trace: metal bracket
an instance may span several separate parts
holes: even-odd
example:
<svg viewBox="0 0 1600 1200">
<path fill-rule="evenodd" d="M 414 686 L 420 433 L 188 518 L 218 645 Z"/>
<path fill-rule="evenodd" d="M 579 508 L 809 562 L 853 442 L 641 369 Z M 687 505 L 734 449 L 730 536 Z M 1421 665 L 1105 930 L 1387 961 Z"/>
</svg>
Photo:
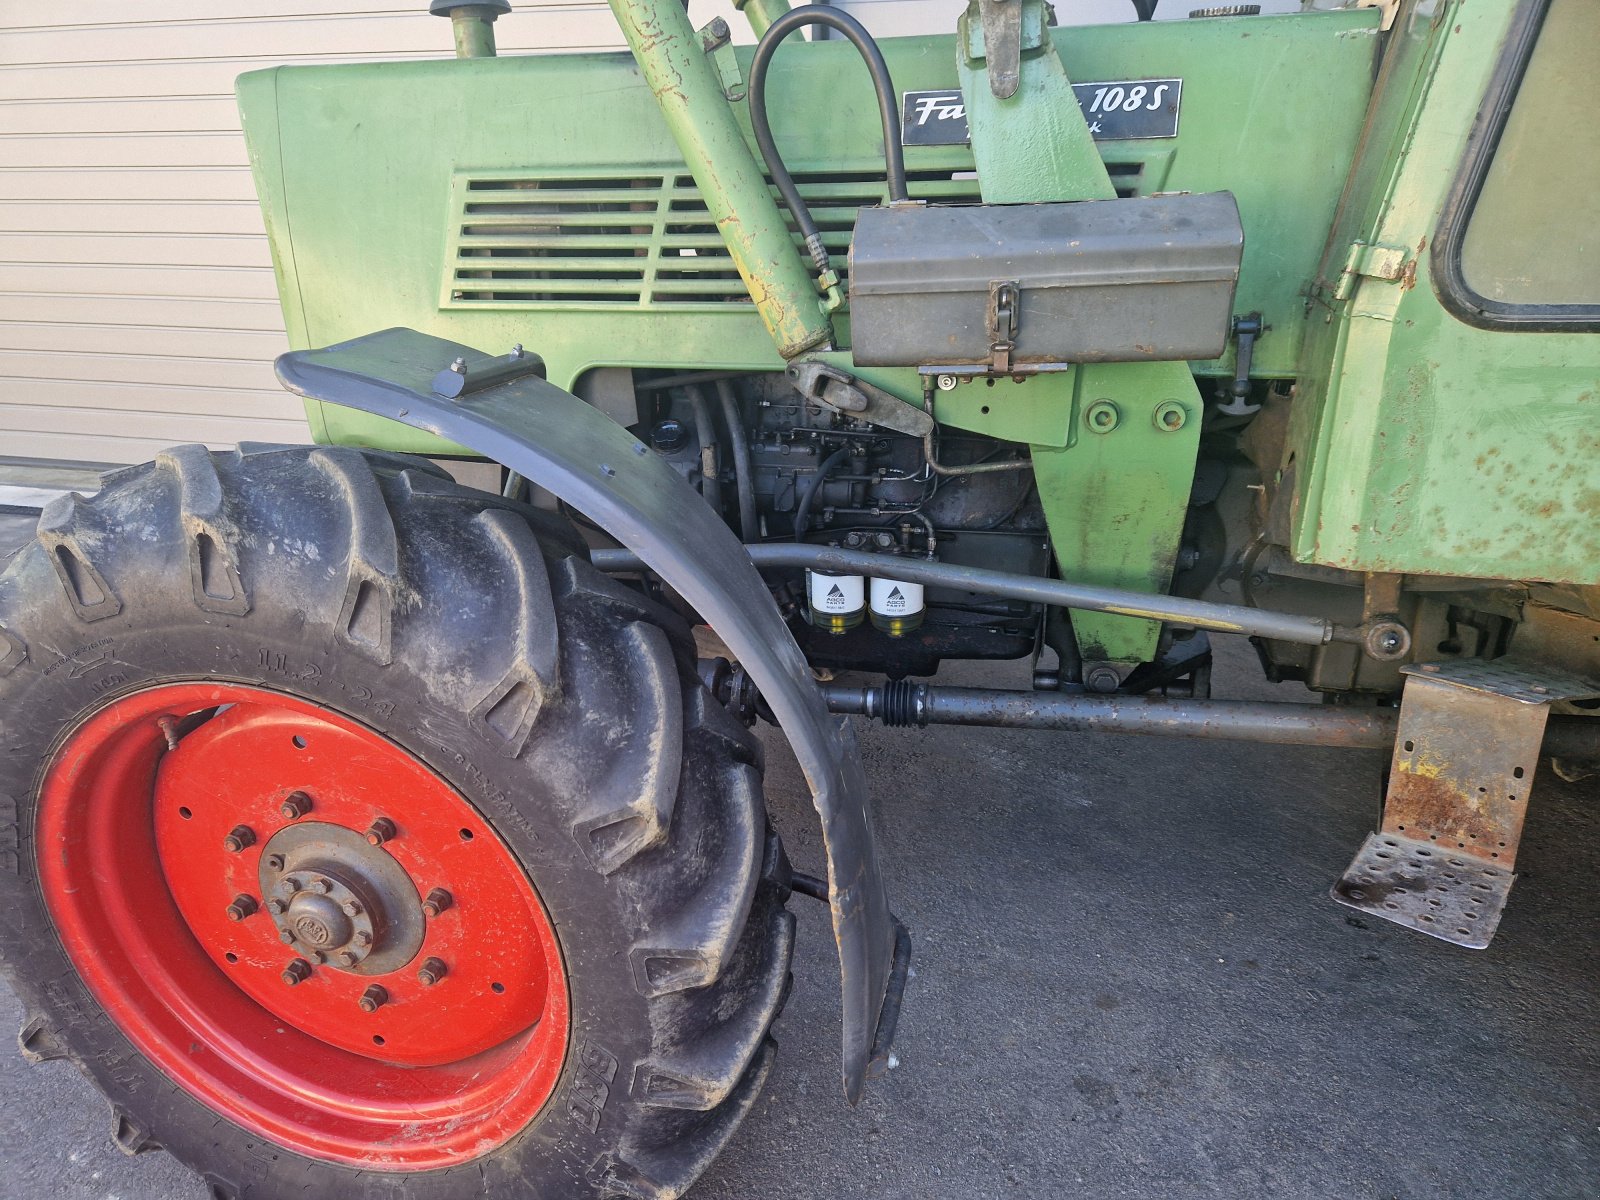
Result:
<svg viewBox="0 0 1600 1200">
<path fill-rule="evenodd" d="M 1022 49 L 1022 0 L 979 0 L 983 38 L 983 51 L 992 94 L 998 99 L 1009 99 L 1017 92 L 1020 80 L 1020 65 Z"/>
<path fill-rule="evenodd" d="M 995 375 L 1008 375 L 1012 370 L 1011 358 L 1020 329 L 1020 287 L 1016 281 L 995 281 L 990 283 L 987 320 L 990 342 L 990 368 Z"/>
<path fill-rule="evenodd" d="M 1468 948 L 1484 948 L 1493 937 L 1514 879 L 1516 855 L 1551 703 L 1600 696 L 1600 685 L 1564 671 L 1502 659 L 1432 663 L 1402 668 L 1406 676 L 1389 785 L 1380 831 L 1369 836 L 1332 893 L 1340 903 Z"/>
<path fill-rule="evenodd" d="M 890 986 L 897 932 L 888 904 L 867 805 L 867 784 L 853 733 L 845 718 L 833 716 L 760 574 L 733 532 L 663 459 L 589 404 L 533 374 L 512 378 L 450 400 L 434 393 L 432 384 L 441 365 L 484 357 L 469 347 L 407 329 L 390 329 L 323 349 L 287 353 L 276 360 L 277 376 L 293 393 L 395 420 L 475 450 L 555 493 L 619 540 L 700 613 L 743 664 L 783 727 L 813 793 L 828 861 L 831 911 L 841 967 L 844 1091 L 852 1105 L 860 1098 Z"/>
<path fill-rule="evenodd" d="M 433 393 L 450 400 L 525 376 L 546 377 L 546 368 L 542 357 L 526 352 L 519 343 L 505 356 L 497 358 L 474 353 L 470 359 L 465 355 L 458 355 L 446 369 L 437 373 L 432 384 Z"/>
<path fill-rule="evenodd" d="M 841 369 L 816 360 L 799 360 L 790 364 L 786 373 L 798 392 L 807 399 L 849 416 L 918 438 L 922 437 L 933 429 L 935 422 L 929 413 Z"/>
</svg>

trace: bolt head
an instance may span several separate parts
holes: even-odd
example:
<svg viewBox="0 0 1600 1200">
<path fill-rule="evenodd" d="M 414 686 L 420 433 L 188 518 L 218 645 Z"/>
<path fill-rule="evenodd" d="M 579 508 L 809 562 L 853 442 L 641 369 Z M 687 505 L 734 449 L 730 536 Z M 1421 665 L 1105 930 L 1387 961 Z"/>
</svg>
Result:
<svg viewBox="0 0 1600 1200">
<path fill-rule="evenodd" d="M 1090 669 L 1085 675 L 1084 681 L 1087 688 L 1091 691 L 1099 693 L 1108 693 L 1116 691 L 1120 684 L 1120 677 L 1114 669 L 1106 666 L 1098 666 Z"/>
<path fill-rule="evenodd" d="M 254 844 L 256 839 L 254 831 L 249 827 L 242 824 L 233 828 L 225 837 L 223 842 L 225 850 L 231 853 L 238 853 Z"/>
<path fill-rule="evenodd" d="M 287 909 L 287 904 L 281 899 L 274 898 L 268 900 L 267 905 L 268 911 L 275 915 L 282 915 Z"/>
<path fill-rule="evenodd" d="M 341 952 L 337 955 L 337 959 L 340 964 L 345 967 L 353 967 L 359 963 L 359 956 L 353 952 L 347 950 Z"/>
<path fill-rule="evenodd" d="M 303 959 L 297 958 L 288 963 L 280 977 L 287 986 L 294 986 L 310 977 L 312 970 L 311 965 Z"/>
<path fill-rule="evenodd" d="M 280 807 L 280 811 L 287 820 L 295 820 L 303 816 L 311 810 L 313 806 L 311 798 L 304 792 L 296 791 L 288 796 Z"/>
<path fill-rule="evenodd" d="M 432 986 L 438 983 L 447 973 L 446 963 L 435 957 L 429 957 L 420 967 L 418 973 L 418 980 L 424 986 Z"/>
<path fill-rule="evenodd" d="M 361 947 L 370 946 L 373 940 L 371 933 L 365 930 L 359 930 L 354 933 L 352 940 L 355 945 Z"/>
<path fill-rule="evenodd" d="M 949 374 L 941 374 L 936 377 L 936 385 L 939 391 L 949 392 L 954 390 L 959 385 L 956 376 Z"/>
<path fill-rule="evenodd" d="M 236 922 L 241 921 L 252 915 L 257 911 L 258 905 L 254 897 L 242 894 L 235 897 L 226 910 L 226 915 L 229 920 Z"/>
<path fill-rule="evenodd" d="M 353 917 L 361 915 L 364 910 L 362 905 L 358 901 L 352 900 L 347 900 L 342 906 L 343 911 L 348 915 Z"/>
<path fill-rule="evenodd" d="M 385 988 L 380 985 L 374 984 L 367 988 L 357 1002 L 363 1012 L 371 1013 L 377 1011 L 388 999 L 388 994 Z"/>
<path fill-rule="evenodd" d="M 385 817 L 378 817 L 371 824 L 365 834 L 367 842 L 374 846 L 380 846 L 396 836 L 397 830 L 393 821 Z"/>
<path fill-rule="evenodd" d="M 290 875 L 283 878 L 280 882 L 279 886 L 280 890 L 292 894 L 300 891 L 303 887 L 303 882 L 299 877 Z"/>
<path fill-rule="evenodd" d="M 441 888 L 433 888 L 426 896 L 422 905 L 423 911 L 428 918 L 435 918 L 452 906 L 453 898 L 449 892 Z"/>
<path fill-rule="evenodd" d="M 292 930 L 284 929 L 279 932 L 280 941 L 286 944 L 292 944 L 296 939 L 296 935 Z"/>
<path fill-rule="evenodd" d="M 331 890 L 331 883 L 325 878 L 317 877 L 310 880 L 306 886 L 309 891 L 316 894 L 328 894 Z"/>
</svg>

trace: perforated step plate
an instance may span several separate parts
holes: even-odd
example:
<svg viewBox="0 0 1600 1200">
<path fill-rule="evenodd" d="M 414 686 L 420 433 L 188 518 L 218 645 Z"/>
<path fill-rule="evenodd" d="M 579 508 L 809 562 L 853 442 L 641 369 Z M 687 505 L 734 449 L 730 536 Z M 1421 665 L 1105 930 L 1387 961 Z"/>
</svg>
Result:
<svg viewBox="0 0 1600 1200">
<path fill-rule="evenodd" d="M 1493 937 L 1515 877 L 1512 872 L 1469 855 L 1453 853 L 1431 841 L 1415 840 L 1389 831 L 1370 834 L 1343 877 L 1332 887 L 1333 898 L 1342 904 L 1467 948 L 1484 949 Z"/>
</svg>

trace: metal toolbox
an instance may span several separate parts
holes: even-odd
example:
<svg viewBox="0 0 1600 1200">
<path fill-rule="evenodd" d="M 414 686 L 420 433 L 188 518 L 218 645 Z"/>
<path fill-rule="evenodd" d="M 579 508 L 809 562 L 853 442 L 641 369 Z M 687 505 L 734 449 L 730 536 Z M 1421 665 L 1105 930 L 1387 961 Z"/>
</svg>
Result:
<svg viewBox="0 0 1600 1200">
<path fill-rule="evenodd" d="M 1020 374 L 1069 363 L 1211 359 L 1226 349 L 1244 234 L 1231 192 L 1109 200 L 1014 205 L 934 206 L 904 204 L 860 210 L 851 247 L 849 284 L 853 359 L 862 366 L 956 367 L 963 373 Z"/>
</svg>

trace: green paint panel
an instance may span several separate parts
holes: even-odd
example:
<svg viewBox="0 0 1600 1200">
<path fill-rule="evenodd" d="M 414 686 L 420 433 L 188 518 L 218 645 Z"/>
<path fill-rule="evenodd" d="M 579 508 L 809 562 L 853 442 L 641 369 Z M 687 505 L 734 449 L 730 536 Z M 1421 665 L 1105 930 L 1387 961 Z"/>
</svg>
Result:
<svg viewBox="0 0 1600 1200">
<path fill-rule="evenodd" d="M 1293 551 L 1299 560 L 1358 570 L 1600 584 L 1600 334 L 1489 330 L 1465 324 L 1444 310 L 1436 290 L 1439 264 L 1434 256 L 1442 210 L 1511 19 L 1521 5 L 1441 5 L 1438 21 L 1401 24 L 1368 141 L 1334 234 L 1325 281 L 1308 321 L 1309 335 L 1284 468 L 1293 496 Z M 1595 155 L 1594 108 L 1600 101 L 1600 76 L 1580 70 L 1561 108 L 1539 115 L 1564 126 L 1569 154 Z M 1593 196 L 1554 196 L 1545 189 L 1553 170 L 1530 180 L 1518 219 L 1560 237 L 1550 206 L 1594 202 Z M 1399 250 L 1394 267 L 1384 270 L 1381 256 L 1365 255 L 1360 274 L 1340 276 L 1344 248 L 1357 242 Z M 1589 0 L 1556 0 L 1551 19 L 1564 3 L 1581 13 Z"/>
<path fill-rule="evenodd" d="M 529 301 L 526 292 L 457 303 L 447 298 L 461 227 L 458 190 L 462 176 L 502 175 L 583 180 L 690 178 L 680 150 L 630 54 L 582 54 L 279 68 L 240 77 L 239 97 L 293 346 L 322 345 L 400 323 L 492 350 L 519 342 L 546 357 L 553 381 L 566 386 L 592 365 L 776 369 L 782 363 L 749 299 L 641 301 L 613 294 L 588 300 Z M 1262 309 L 1276 329 L 1259 344 L 1258 374 L 1289 374 L 1297 357 L 1299 295 L 1313 276 L 1371 84 L 1376 14 L 1367 12 L 1093 27 L 1054 32 L 1072 78 L 1183 77 L 1183 123 L 1175 140 L 1098 144 L 1122 191 L 1231 189 L 1238 197 L 1248 237 L 1238 307 Z M 873 93 L 852 46 L 826 41 L 785 45 L 770 74 L 774 131 L 803 188 L 848 192 L 824 226 L 835 254 L 843 258 L 854 206 L 883 198 L 881 142 Z M 1051 444 L 1064 440 L 1070 383 L 1033 381 L 987 389 L 1007 400 L 994 405 L 969 384 L 938 407 L 940 418 L 962 427 Z M 888 39 L 883 50 L 901 90 L 956 86 L 954 36 Z M 314 433 L 329 441 L 438 452 L 439 443 L 417 432 L 340 409 L 310 405 Z M 971 154 L 965 147 L 909 148 L 913 194 L 948 200 L 975 196 Z M 643 229 L 658 253 L 653 213 L 626 229 Z M 739 72 L 747 75 L 750 47 L 736 52 Z M 733 106 L 741 129 L 748 133 L 746 105 Z M 727 259 L 707 264 L 737 275 Z"/>
</svg>

